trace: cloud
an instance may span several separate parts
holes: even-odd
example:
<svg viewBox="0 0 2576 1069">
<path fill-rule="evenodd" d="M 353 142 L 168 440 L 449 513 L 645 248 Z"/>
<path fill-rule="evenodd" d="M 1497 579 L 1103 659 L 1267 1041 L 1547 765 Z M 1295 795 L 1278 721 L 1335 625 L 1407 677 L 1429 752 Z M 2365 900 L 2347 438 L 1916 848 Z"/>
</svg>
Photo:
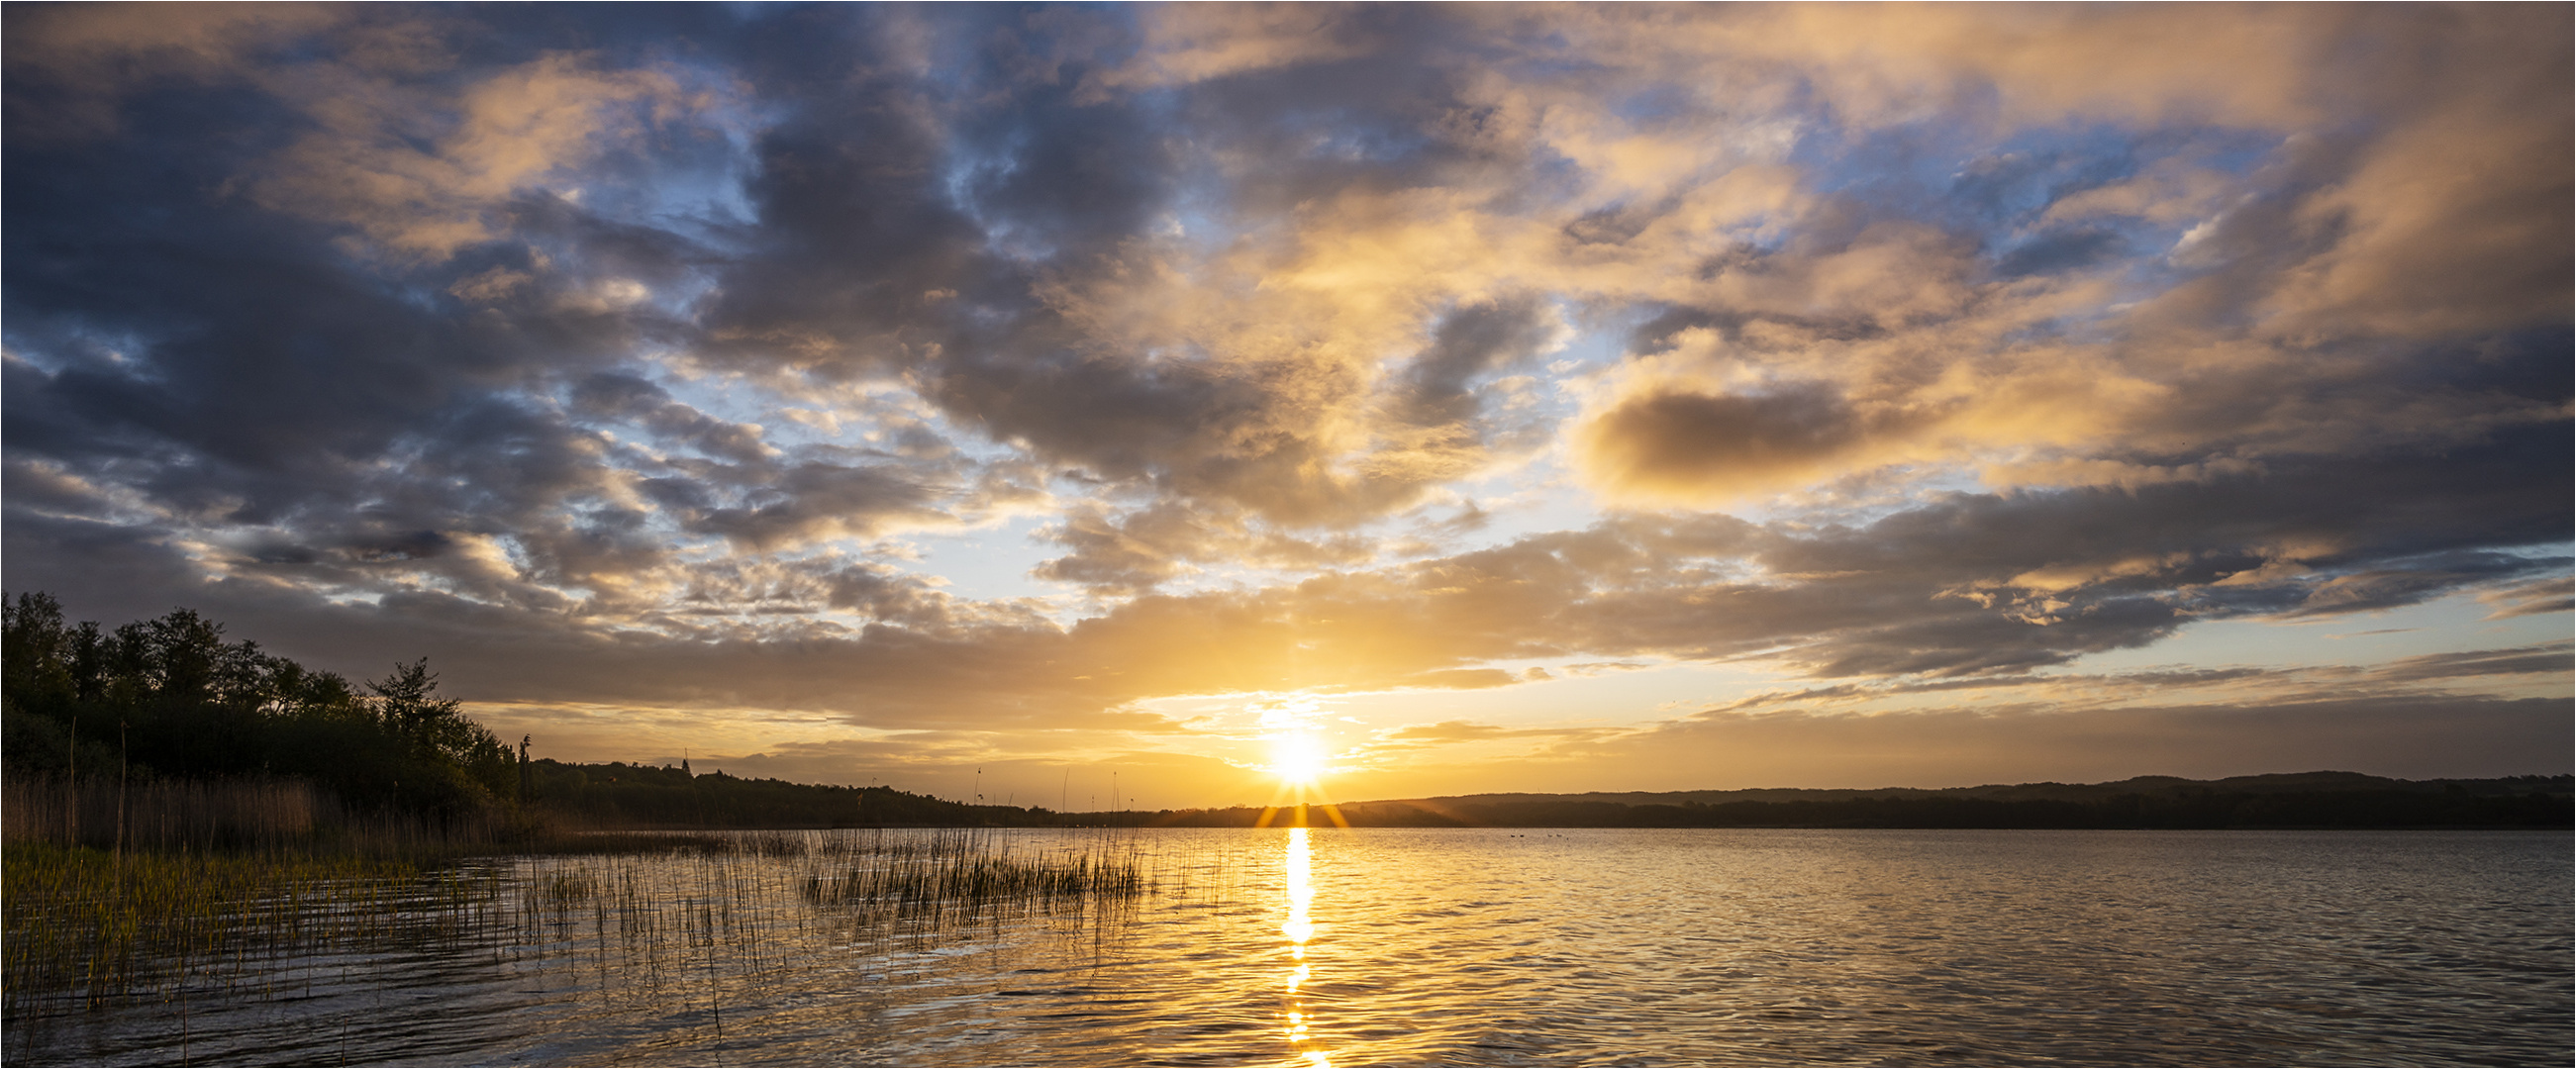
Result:
<svg viewBox="0 0 2576 1069">
<path fill-rule="evenodd" d="M 1685 499 L 1782 489 L 1810 481 L 1828 462 L 1863 445 L 1870 433 L 1863 418 L 1829 390 L 1808 384 L 1761 395 L 1708 394 L 1680 391 L 1630 397 L 1581 430 L 1587 460 L 1602 482 L 1625 491 Z"/>
<path fill-rule="evenodd" d="M 2563 576 L 2533 580 L 2500 590 L 2487 591 L 2478 595 L 2480 602 L 2497 606 L 2487 619 L 2502 619 L 2566 611 L 2576 608 L 2576 580 Z"/>
<path fill-rule="evenodd" d="M 1090 82 L 1095 98 L 1105 89 L 1195 82 L 1247 72 L 1346 59 L 1366 54 L 1379 46 L 1373 23 L 1385 21 L 1389 13 L 1352 5 L 1263 4 L 1220 7 L 1174 6 L 1142 10 L 1146 33 L 1139 54 L 1124 66 L 1095 73 Z"/>
<path fill-rule="evenodd" d="M 10 9 L 1 404 L 8 580 L 114 620 L 191 604 L 282 650 L 357 671 L 427 652 L 478 700 L 519 708 L 664 710 L 740 725 L 775 713 L 849 732 L 1090 732 L 1095 752 L 1195 737 L 1154 702 L 1437 687 L 1459 702 L 1504 701 L 1544 658 L 1551 689 L 1635 683 L 1634 666 L 1783 673 L 1854 702 L 1988 685 L 2083 704 L 2046 680 L 2216 620 L 2282 628 L 2475 596 L 2509 629 L 2569 607 L 2568 14 L 2556 8 L 1575 8 L 662 9 L 595 16 L 416 7 L 147 9 L 96 5 Z M 2541 686 L 2547 649 L 2479 658 L 2426 644 L 2382 657 L 2376 687 Z M 2234 721 L 2177 713 L 2132 728 L 2233 739 Z M 2208 664 L 2136 687 L 2219 687 Z"/>
<path fill-rule="evenodd" d="M 2541 674 L 2563 675 L 2576 670 L 2576 653 L 2571 653 L 2570 643 L 2561 642 L 2502 650 L 2486 650 L 2452 654 L 2430 654 L 2398 659 L 2379 669 L 2377 674 L 2389 679 L 2415 680 L 2498 675 Z"/>
<path fill-rule="evenodd" d="M 1386 740 L 1400 742 L 1457 742 L 1476 741 L 1508 736 L 1510 732 L 1503 728 L 1464 721 L 1445 721 L 1435 724 L 1405 726 L 1385 735 Z"/>
<path fill-rule="evenodd" d="M 602 142 L 638 137 L 658 113 L 684 110 L 694 103 L 675 77 L 653 69 L 598 73 L 577 55 L 553 54 L 489 75 L 448 101 L 422 100 L 414 88 L 356 70 L 323 74 L 329 95 L 304 102 L 318 130 L 280 151 L 248 189 L 267 208 L 351 226 L 388 255 L 442 258 L 500 235 L 492 219 L 512 197 L 552 181 L 555 196 L 578 196 L 582 189 L 568 173 L 604 151 Z M 431 113 L 452 108 L 457 117 L 451 128 L 433 133 L 419 128 Z M 416 147 L 425 135 L 436 138 L 431 148 Z"/>
<path fill-rule="evenodd" d="M 1403 678 L 1400 682 L 1416 686 L 1450 689 L 1473 689 L 1508 686 L 1524 681 L 1520 677 L 1503 669 L 1455 669 L 1426 672 Z"/>
<path fill-rule="evenodd" d="M 10 74 L 21 82 L 10 95 L 7 115 L 15 136 L 48 139 L 97 136 L 116 133 L 123 97 L 163 81 L 243 77 L 254 58 L 342 21 L 345 13 L 323 5 L 272 6 L 231 4 L 195 5 L 180 11 L 142 3 L 103 3 L 22 10 L 9 15 Z"/>
<path fill-rule="evenodd" d="M 1115 518 L 1096 506 L 1077 507 L 1041 536 L 1068 547 L 1073 552 L 1038 565 L 1031 574 L 1039 578 L 1076 583 L 1099 595 L 1141 594 L 1162 583 L 1213 568 L 1260 568 L 1298 570 L 1366 563 L 1377 554 L 1374 539 L 1347 533 L 1318 538 L 1298 538 L 1243 511 L 1215 503 L 1186 504 L 1167 500 Z"/>
<path fill-rule="evenodd" d="M 1641 784 L 1676 780 L 1676 761 L 1704 762 L 1688 782 L 1746 787 L 1830 783 L 1841 786 L 1959 786 L 1999 782 L 2091 782 L 2154 774 L 2206 778 L 2298 767 L 2335 768 L 2389 776 L 2424 776 L 2434 769 L 2458 769 L 2455 775 L 2513 776 L 2547 765 L 2532 754 L 2558 752 L 2571 738 L 2565 700 L 2411 696 L 2281 703 L 2153 706 L 2061 714 L 2039 709 L 1952 708 L 1891 715 L 1759 715 L 1690 721 L 1594 748 L 1612 748 Z M 1927 781 L 1920 768 L 1942 767 L 1942 780 Z"/>
<path fill-rule="evenodd" d="M 888 467 L 841 465 L 809 461 L 785 469 L 772 481 L 753 489 L 738 505 L 687 510 L 684 525 L 688 530 L 719 535 L 748 548 L 759 550 L 789 547 L 820 539 L 847 536 L 870 537 L 898 520 L 935 521 L 946 516 L 926 506 L 932 493 Z"/>
</svg>

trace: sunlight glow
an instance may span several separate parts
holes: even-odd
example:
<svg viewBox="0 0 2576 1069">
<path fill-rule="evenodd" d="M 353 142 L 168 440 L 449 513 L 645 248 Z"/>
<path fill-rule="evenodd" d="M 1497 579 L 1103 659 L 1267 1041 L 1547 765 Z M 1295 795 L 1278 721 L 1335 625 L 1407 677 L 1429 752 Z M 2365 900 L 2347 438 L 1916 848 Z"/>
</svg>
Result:
<svg viewBox="0 0 2576 1069">
<path fill-rule="evenodd" d="M 1325 736 L 1306 725 L 1306 719 L 1315 713 L 1309 702 L 1281 700 L 1262 711 L 1262 726 L 1267 730 L 1259 737 L 1269 748 L 1269 760 L 1264 770 L 1276 781 L 1276 788 L 1255 826 L 1265 828 L 1280 822 L 1302 827 L 1318 812 L 1339 828 L 1349 825 L 1320 782 L 1336 770 L 1329 763 L 1333 755 Z"/>
<path fill-rule="evenodd" d="M 1295 785 L 1313 785 L 1326 771 L 1326 756 L 1318 741 L 1300 731 L 1273 736 L 1271 740 L 1271 771 L 1284 783 Z"/>
</svg>

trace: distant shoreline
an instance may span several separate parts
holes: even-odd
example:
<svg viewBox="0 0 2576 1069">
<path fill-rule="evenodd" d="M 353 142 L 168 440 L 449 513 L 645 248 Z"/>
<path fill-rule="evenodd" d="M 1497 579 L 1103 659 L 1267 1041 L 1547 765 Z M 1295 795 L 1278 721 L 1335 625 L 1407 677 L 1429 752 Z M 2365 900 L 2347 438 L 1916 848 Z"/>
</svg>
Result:
<svg viewBox="0 0 2576 1069">
<path fill-rule="evenodd" d="M 612 828 L 574 834 L 623 835 L 669 834 L 673 835 L 883 831 L 953 831 L 961 829 L 1022 830 L 1191 830 L 1281 830 L 1295 828 L 1335 831 L 1625 831 L 1645 830 L 1716 831 L 2132 831 L 2144 832 L 2199 831 L 2246 832 L 2526 832 L 2565 830 L 2566 825 L 2250 825 L 2213 828 L 2128 827 L 1983 827 L 1748 825 L 1706 826 L 1564 825 L 1335 825 L 1325 820 L 1303 824 L 1280 822 L 1263 827 L 1228 825 L 1164 823 L 1104 824 L 991 824 L 987 825 L 907 824 L 820 826 L 726 827 L 688 826 Z"/>
<path fill-rule="evenodd" d="M 2576 778 L 2565 775 L 2407 781 L 2343 772 L 2278 774 L 2207 781 L 2154 776 L 2099 784 L 2038 783 L 1957 788 L 1813 789 L 1563 794 L 1496 794 L 1309 804 L 1301 821 L 1293 805 L 1057 813 L 1041 807 L 966 804 L 886 788 L 805 785 L 645 766 L 572 766 L 541 760 L 536 767 L 537 805 L 603 828 L 679 831 L 872 827 L 1258 827 L 1277 826 L 1575 828 L 2192 829 L 2298 830 L 2513 829 L 2576 827 Z"/>
</svg>

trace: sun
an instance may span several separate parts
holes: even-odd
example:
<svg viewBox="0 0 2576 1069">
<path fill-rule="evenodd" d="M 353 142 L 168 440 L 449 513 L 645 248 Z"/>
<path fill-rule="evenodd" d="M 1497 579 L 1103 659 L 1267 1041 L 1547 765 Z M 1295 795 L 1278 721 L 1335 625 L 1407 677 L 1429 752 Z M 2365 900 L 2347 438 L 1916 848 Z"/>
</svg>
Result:
<svg viewBox="0 0 2576 1069">
<path fill-rule="evenodd" d="M 1271 771 L 1284 783 L 1294 785 L 1313 785 L 1325 772 L 1326 755 L 1316 740 L 1300 731 L 1271 736 Z"/>
</svg>

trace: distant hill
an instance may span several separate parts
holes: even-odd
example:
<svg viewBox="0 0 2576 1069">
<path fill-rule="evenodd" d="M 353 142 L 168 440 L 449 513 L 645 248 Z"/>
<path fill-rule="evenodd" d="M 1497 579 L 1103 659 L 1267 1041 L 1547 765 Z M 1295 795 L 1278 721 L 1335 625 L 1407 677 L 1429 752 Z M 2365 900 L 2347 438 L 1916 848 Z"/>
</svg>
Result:
<svg viewBox="0 0 2576 1069">
<path fill-rule="evenodd" d="M 1559 794 L 1508 793 L 1354 802 L 1308 807 L 1306 823 L 1328 825 L 1335 813 L 1354 827 L 2201 828 L 2576 827 L 2576 778 L 2536 776 L 2413 781 L 2326 771 L 2208 780 L 2148 776 L 2101 784 L 2034 783 L 1956 788 L 1805 789 Z M 539 807 L 610 827 L 1120 826 L 1241 827 L 1294 823 L 1296 813 L 1249 807 L 1061 814 L 1044 808 L 966 804 L 886 788 L 809 785 L 640 765 L 575 765 L 540 759 L 531 768 L 532 799 Z"/>
<path fill-rule="evenodd" d="M 1353 826 L 2105 828 L 2353 827 L 2576 827 L 2576 778 L 2567 775 L 2409 781 L 2337 770 L 2196 780 L 2155 775 L 2099 784 L 2031 783 L 1953 788 L 1800 789 L 1554 794 L 1502 793 L 1346 803 L 1336 809 Z"/>
<path fill-rule="evenodd" d="M 2534 790 L 2566 795 L 2576 779 L 2568 775 L 2410 781 L 2342 771 L 2317 771 L 2196 780 L 2166 776 L 2146 776 L 2095 784 L 2071 784 L 2052 781 L 1945 788 L 1770 788 L 1652 792 L 1590 792 L 1573 794 L 1497 793 L 1376 801 L 1370 805 L 1492 805 L 1555 802 L 1603 802 L 1624 805 L 1720 804 L 1738 802 L 1836 801 L 1860 798 L 1969 798 L 2008 801 L 2035 800 L 2089 801 L 2129 794 L 2164 796 L 2207 791 L 2234 794 L 2269 794 L 2392 790 L 2436 793 L 2457 790 L 2480 796 L 2524 794 Z"/>
<path fill-rule="evenodd" d="M 809 828 L 899 826 L 1032 826 L 1077 822 L 1042 809 L 970 805 L 880 786 L 864 787 L 808 784 L 730 776 L 720 771 L 693 774 L 679 767 L 617 763 L 575 764 L 540 758 L 529 765 L 530 800 L 537 808 L 606 828 Z"/>
</svg>

